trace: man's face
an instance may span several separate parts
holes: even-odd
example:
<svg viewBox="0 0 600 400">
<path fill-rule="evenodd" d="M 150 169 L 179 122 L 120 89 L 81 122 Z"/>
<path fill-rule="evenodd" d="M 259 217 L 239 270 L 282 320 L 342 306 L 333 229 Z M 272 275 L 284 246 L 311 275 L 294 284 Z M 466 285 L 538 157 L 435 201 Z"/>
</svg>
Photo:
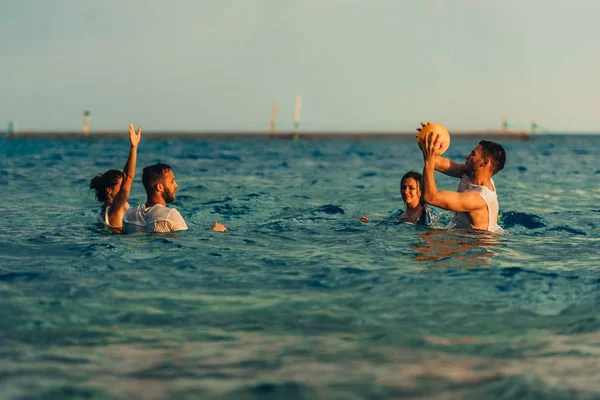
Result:
<svg viewBox="0 0 600 400">
<path fill-rule="evenodd" d="M 177 182 L 176 184 L 174 173 L 170 170 L 165 173 L 163 178 L 163 182 L 162 182 L 164 189 L 162 193 L 162 197 L 166 203 L 170 203 L 174 201 L 176 197 L 175 192 L 178 187 Z"/>
<path fill-rule="evenodd" d="M 465 164 L 466 168 L 466 172 L 469 174 L 473 173 L 483 166 L 484 161 L 483 150 L 481 145 L 476 146 L 466 157 L 466 162 Z"/>
</svg>

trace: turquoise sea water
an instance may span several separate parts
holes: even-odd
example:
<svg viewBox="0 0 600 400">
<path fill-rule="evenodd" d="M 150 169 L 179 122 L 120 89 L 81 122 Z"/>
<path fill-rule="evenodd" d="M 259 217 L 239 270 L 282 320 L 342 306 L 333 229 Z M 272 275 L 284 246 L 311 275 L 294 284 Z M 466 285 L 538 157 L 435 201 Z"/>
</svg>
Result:
<svg viewBox="0 0 600 400">
<path fill-rule="evenodd" d="M 600 136 L 539 136 L 528 142 L 506 141 L 507 167 L 496 176 L 504 235 L 488 235 L 385 223 L 385 218 L 402 206 L 398 180 L 407 170 L 422 168 L 422 158 L 413 140 L 311 141 L 260 141 L 142 140 L 130 204 L 137 205 L 145 199 L 141 181 L 141 166 L 161 161 L 172 165 L 179 184 L 175 206 L 189 223 L 190 231 L 173 234 L 117 236 L 94 224 L 99 207 L 88 188 L 91 177 L 108 168 L 122 168 L 129 148 L 125 134 L 123 140 L 12 140 L 0 142 L 0 216 L 0 398 L 244 399 L 537 398 L 600 398 Z M 460 161 L 478 143 L 455 137 L 446 155 Z M 458 181 L 438 174 L 438 187 L 455 190 Z M 227 233 L 212 232 L 208 228 L 216 219 L 230 228 Z M 368 225 L 357 221 L 362 214 L 371 217 Z"/>
</svg>

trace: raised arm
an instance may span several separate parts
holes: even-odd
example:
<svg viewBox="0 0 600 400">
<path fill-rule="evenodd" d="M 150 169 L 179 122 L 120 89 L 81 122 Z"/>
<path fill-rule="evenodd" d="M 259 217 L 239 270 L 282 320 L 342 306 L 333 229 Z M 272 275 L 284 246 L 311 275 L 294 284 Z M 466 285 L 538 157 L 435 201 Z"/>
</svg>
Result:
<svg viewBox="0 0 600 400">
<path fill-rule="evenodd" d="M 423 197 L 425 202 L 431 205 L 447 210 L 455 212 L 472 212 L 488 206 L 479 194 L 475 192 L 464 192 L 460 193 L 452 191 L 438 191 L 434 177 L 434 169 L 433 162 L 426 162 L 423 171 Z"/>
<path fill-rule="evenodd" d="M 460 178 L 464 175 L 465 165 L 464 163 L 459 163 L 444 157 L 438 156 L 435 160 L 434 168 L 438 171 L 452 177 Z M 425 123 L 421 121 L 421 126 L 424 127 L 431 123 L 429 122 Z M 423 150 L 421 142 L 418 142 L 420 148 Z M 421 130 L 421 128 L 417 128 L 417 132 Z"/>
<path fill-rule="evenodd" d="M 465 164 L 454 161 L 444 157 L 438 157 L 434 166 L 435 170 L 436 170 L 448 176 L 460 178 L 464 175 L 465 168 Z"/>
<path fill-rule="evenodd" d="M 423 198 L 426 203 L 444 209 L 456 212 L 472 212 L 487 206 L 485 202 L 480 195 L 474 192 L 465 192 L 461 193 L 450 191 L 438 191 L 434 175 L 435 168 L 439 161 L 439 154 L 438 135 L 432 135 L 419 142 L 419 146 L 422 150 L 424 158 L 423 181 Z"/>
<path fill-rule="evenodd" d="M 129 155 L 124 167 L 123 174 L 124 174 L 120 189 L 116 196 L 115 196 L 110 210 L 109 219 L 112 212 L 117 213 L 122 210 L 126 203 L 127 202 L 131 187 L 135 173 L 137 154 L 137 150 L 141 137 L 141 128 L 138 128 L 137 133 L 135 131 L 134 126 L 131 122 L 129 125 L 129 132 L 130 148 Z"/>
</svg>

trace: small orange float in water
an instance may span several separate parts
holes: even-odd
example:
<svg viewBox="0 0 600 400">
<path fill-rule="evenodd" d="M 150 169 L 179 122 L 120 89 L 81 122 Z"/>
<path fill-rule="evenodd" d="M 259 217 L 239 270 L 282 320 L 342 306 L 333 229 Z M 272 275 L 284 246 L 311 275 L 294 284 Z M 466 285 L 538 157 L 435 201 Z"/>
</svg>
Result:
<svg viewBox="0 0 600 400">
<path fill-rule="evenodd" d="M 433 134 L 431 133 L 439 134 L 440 150 L 440 154 L 442 154 L 449 148 L 450 142 L 450 136 L 448 131 L 443 125 L 431 123 L 422 128 L 419 133 L 417 140 L 420 140 L 428 135 Z"/>
</svg>

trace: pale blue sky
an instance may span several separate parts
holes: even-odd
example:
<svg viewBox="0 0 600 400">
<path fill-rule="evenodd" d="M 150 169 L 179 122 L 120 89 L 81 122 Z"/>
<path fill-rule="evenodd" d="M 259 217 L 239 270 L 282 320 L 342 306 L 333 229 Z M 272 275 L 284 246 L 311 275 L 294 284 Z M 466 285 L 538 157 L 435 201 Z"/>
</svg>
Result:
<svg viewBox="0 0 600 400">
<path fill-rule="evenodd" d="M 268 129 L 272 100 L 279 102 L 278 129 L 291 130 L 296 93 L 303 94 L 301 130 L 412 130 L 421 119 L 442 123 L 452 130 L 499 128 L 504 113 L 516 127 L 525 128 L 533 120 L 555 132 L 600 132 L 600 23 L 600 0 L 519 0 L 497 1 L 473 0 L 211 0 L 7 0 L 0 2 L 0 125 L 14 119 L 20 129 L 81 129 L 84 108 L 92 111 L 92 129 L 125 129 L 130 119 L 148 130 Z"/>
</svg>

